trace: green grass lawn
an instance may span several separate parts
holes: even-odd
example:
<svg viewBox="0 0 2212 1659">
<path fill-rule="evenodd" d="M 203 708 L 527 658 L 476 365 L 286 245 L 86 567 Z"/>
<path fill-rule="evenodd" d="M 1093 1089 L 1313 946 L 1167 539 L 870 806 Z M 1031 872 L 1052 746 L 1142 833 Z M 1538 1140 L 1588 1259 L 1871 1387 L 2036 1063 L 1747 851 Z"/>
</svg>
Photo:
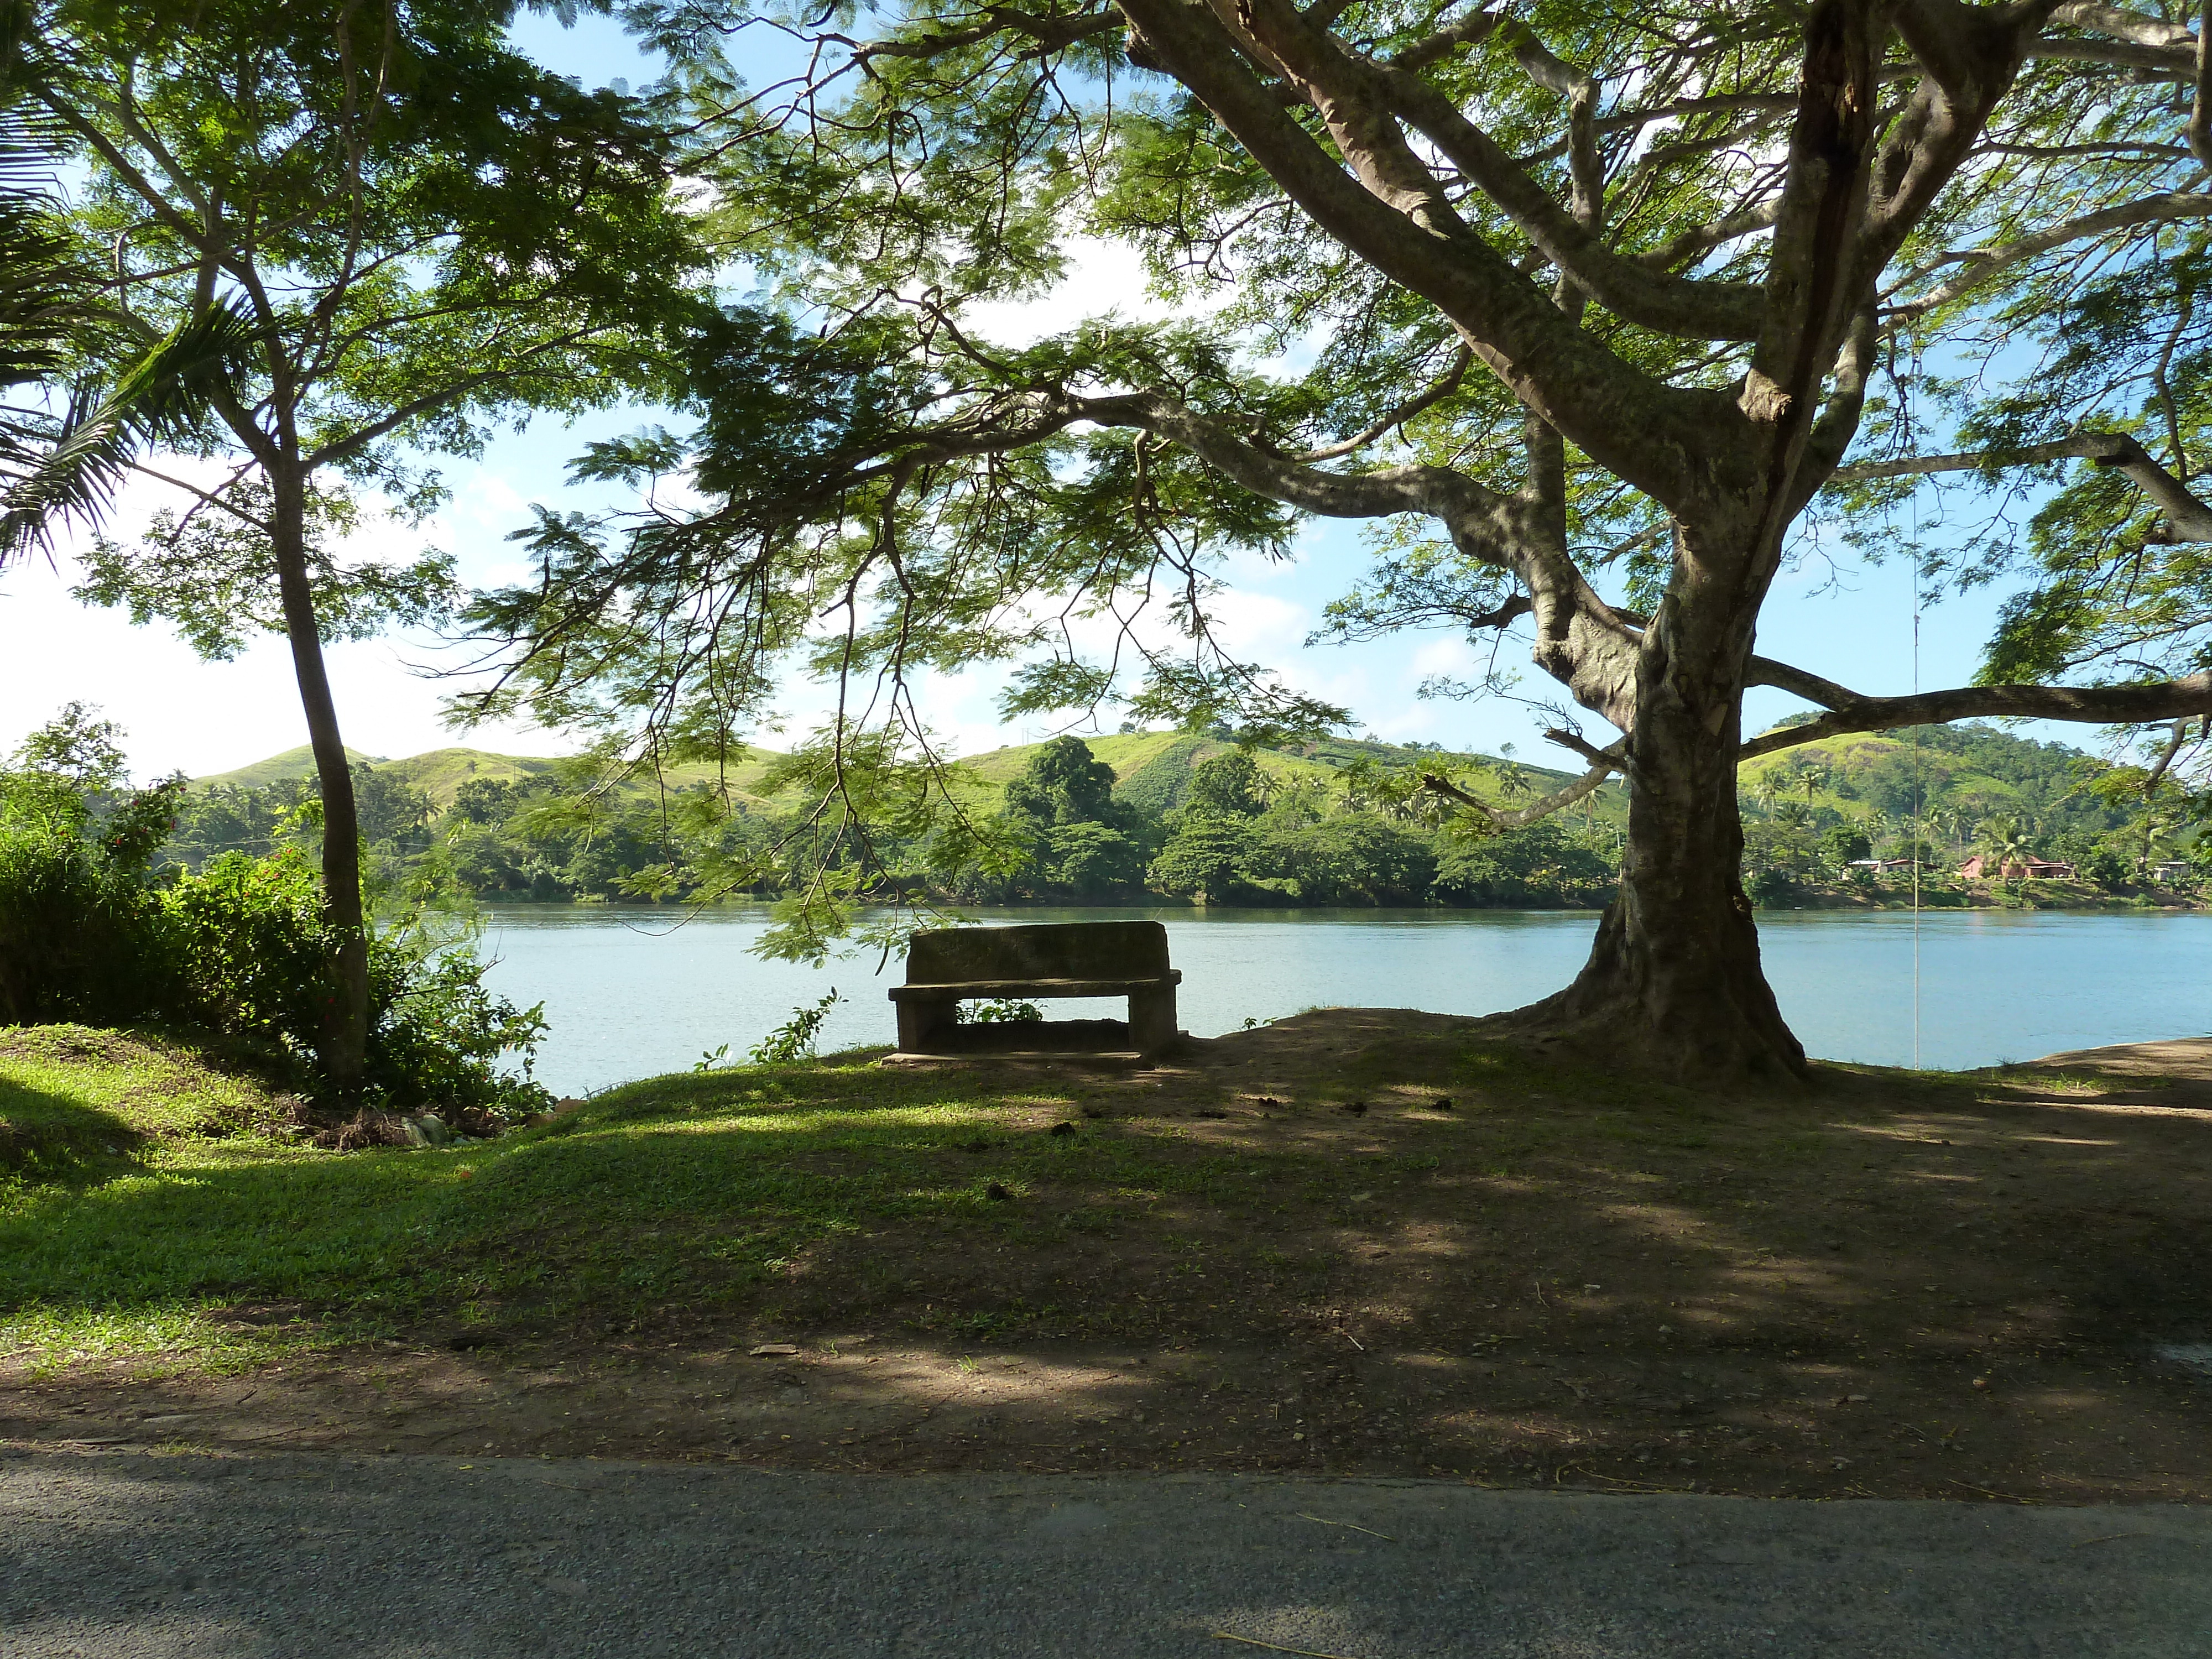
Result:
<svg viewBox="0 0 2212 1659">
<path fill-rule="evenodd" d="M 312 1340 L 337 1342 L 437 1319 L 495 1329 L 612 1329 L 675 1307 L 711 1317 L 822 1243 L 921 1223 L 936 1237 L 1019 1240 L 1112 1225 L 1115 1211 L 1167 1194 L 1261 1179 L 1254 1157 L 1190 1159 L 1146 1139 L 1049 1129 L 1069 1116 L 1070 1094 L 1048 1091 L 1012 1103 L 1041 1120 L 1011 1133 L 1007 1099 L 977 1100 L 972 1080 L 889 1073 L 860 1062 L 653 1079 L 612 1092 L 549 1125 L 474 1146 L 334 1154 L 248 1133 L 185 1137 L 161 1133 L 225 1103 L 221 1078 L 191 1079 L 173 1061 L 173 1094 L 153 1086 L 155 1061 L 0 1059 L 9 1122 L 69 1121 L 82 1155 L 0 1178 L 0 1351 L 56 1366 L 106 1353 L 162 1350 L 217 1365 L 265 1358 L 276 1335 L 222 1317 L 239 1304 L 296 1300 L 317 1310 Z M 1049 1208 L 1019 1202 L 1048 1184 L 1060 1194 Z"/>
</svg>

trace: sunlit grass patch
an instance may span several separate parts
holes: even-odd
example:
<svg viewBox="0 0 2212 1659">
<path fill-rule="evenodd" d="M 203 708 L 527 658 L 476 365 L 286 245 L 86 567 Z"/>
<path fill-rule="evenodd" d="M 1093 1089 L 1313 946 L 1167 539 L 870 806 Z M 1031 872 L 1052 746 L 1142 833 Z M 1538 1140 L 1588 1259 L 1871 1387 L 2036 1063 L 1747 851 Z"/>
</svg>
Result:
<svg viewBox="0 0 2212 1659">
<path fill-rule="evenodd" d="M 228 1304 L 211 1299 L 195 1304 L 178 1302 L 133 1307 L 33 1306 L 0 1318 L 0 1360 L 22 1359 L 33 1378 L 104 1364 L 137 1376 L 156 1376 L 184 1370 L 215 1376 L 238 1374 L 308 1352 L 342 1346 L 370 1333 L 368 1328 L 328 1319 L 300 1319 L 265 1326 L 235 1321 Z"/>
<path fill-rule="evenodd" d="M 14 1172 L 46 1179 L 62 1176 L 70 1164 L 94 1166 L 123 1157 L 146 1140 L 227 1134 L 271 1125 L 283 1117 L 283 1109 L 259 1083 L 211 1067 L 187 1049 L 153 1037 L 67 1024 L 34 1027 L 0 1027 L 0 1177 Z"/>
</svg>

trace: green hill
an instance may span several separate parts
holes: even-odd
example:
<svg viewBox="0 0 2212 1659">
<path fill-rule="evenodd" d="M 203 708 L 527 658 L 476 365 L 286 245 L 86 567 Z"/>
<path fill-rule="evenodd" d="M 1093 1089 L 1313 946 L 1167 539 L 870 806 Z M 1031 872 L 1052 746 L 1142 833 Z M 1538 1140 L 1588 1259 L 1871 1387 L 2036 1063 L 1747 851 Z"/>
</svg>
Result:
<svg viewBox="0 0 2212 1659">
<path fill-rule="evenodd" d="M 1150 813 L 1163 813 L 1180 805 L 1188 791 L 1191 773 L 1205 761 L 1236 747 L 1230 741 L 1189 732 L 1170 731 L 1097 736 L 1084 738 L 1095 757 L 1115 769 L 1116 795 Z M 1283 786 L 1304 782 L 1334 790 L 1345 769 L 1363 759 L 1384 770 L 1480 764 L 1500 769 L 1505 763 L 1470 753 L 1452 753 L 1364 740 L 1330 738 L 1255 753 L 1261 769 Z M 1044 745 L 1035 744 L 1006 747 L 972 757 L 963 763 L 972 775 L 988 787 L 979 793 L 994 801 Z M 1517 769 L 1534 794 L 1558 788 L 1576 775 L 1525 765 Z M 1600 803 L 1600 817 L 1620 810 L 1617 789 L 1608 788 Z M 1503 774 L 1477 793 L 1503 797 Z"/>
<path fill-rule="evenodd" d="M 305 744 L 226 772 L 191 780 L 190 787 L 197 791 L 229 787 L 258 789 L 277 782 L 313 775 L 315 769 L 311 747 Z M 370 757 L 349 747 L 345 751 L 349 760 L 356 763 L 386 764 L 382 757 Z"/>
<path fill-rule="evenodd" d="M 1117 793 L 1148 812 L 1163 813 L 1182 804 L 1196 766 L 1235 747 L 1229 740 L 1173 730 L 1085 738 L 1093 754 L 1115 769 Z M 1502 769 L 1506 764 L 1492 758 L 1357 739 L 1331 738 L 1255 754 L 1261 769 L 1281 785 L 1336 789 L 1344 769 L 1363 760 L 1385 770 L 1477 764 Z M 558 771 L 564 763 L 555 757 L 513 756 L 453 746 L 391 761 L 347 752 L 428 797 L 438 811 L 450 806 L 462 785 L 477 780 L 519 782 Z M 1043 744 L 1008 746 L 967 758 L 961 763 L 969 784 L 963 791 L 979 810 L 994 809 L 1008 783 L 1022 773 Z M 195 790 L 263 787 L 281 781 L 313 775 L 313 754 L 305 745 L 235 769 L 191 781 Z M 750 748 L 728 774 L 729 787 L 748 805 L 768 804 L 754 787 L 776 751 Z M 1525 784 L 1522 798 L 1558 788 L 1575 774 L 1523 764 L 1516 769 Z M 666 782 L 678 788 L 714 781 L 715 768 L 692 762 L 668 769 Z M 1595 805 L 1599 817 L 1615 818 L 1625 810 L 1617 787 L 1608 787 Z M 1478 781 L 1476 792 L 1504 799 L 1506 772 Z M 653 789 L 651 780 L 631 780 L 623 793 L 640 795 Z"/>
<path fill-rule="evenodd" d="M 1761 811 L 1790 800 L 1862 821 L 1874 815 L 1900 820 L 1915 813 L 1943 814 L 1970 821 L 2013 817 L 2049 833 L 2113 828 L 2123 817 L 2081 788 L 2095 758 L 2068 744 L 2027 740 L 1989 726 L 1969 724 L 1887 733 L 1856 733 L 1824 739 L 1751 763 L 1741 770 L 1741 788 L 1748 805 Z"/>
<path fill-rule="evenodd" d="M 564 763 L 556 757 L 512 756 L 463 747 L 450 747 L 393 760 L 346 750 L 349 759 L 389 775 L 428 797 L 441 811 L 449 806 L 463 784 L 477 780 L 518 782 L 556 772 Z M 258 789 L 279 781 L 313 776 L 314 768 L 311 750 L 304 745 L 233 770 L 192 780 L 190 787 L 201 792 L 228 787 Z M 750 750 L 744 761 L 730 769 L 730 782 L 742 799 L 759 799 L 748 789 L 775 757 L 774 750 Z M 715 768 L 703 763 L 687 763 L 669 769 L 668 783 L 678 787 L 714 780 Z M 627 793 L 642 793 L 652 787 L 648 782 L 634 781 L 623 786 Z"/>
<path fill-rule="evenodd" d="M 1974 818 L 2008 816 L 2036 820 L 2050 830 L 2105 825 L 2108 811 L 2078 791 L 2083 750 L 2021 738 L 1992 727 L 1970 725 L 1898 733 L 1859 733 L 1828 738 L 1753 762 L 1742 770 L 1741 791 L 1753 814 L 1791 800 L 1856 820 L 1875 813 L 1900 818 L 1915 810 L 1948 810 Z M 1165 812 L 1182 804 L 1195 767 L 1234 746 L 1228 740 L 1170 730 L 1085 738 L 1093 754 L 1115 769 L 1117 794 L 1150 813 Z M 1344 769 L 1362 760 L 1384 770 L 1482 764 L 1491 769 L 1478 792 L 1503 799 L 1507 764 L 1492 757 L 1335 738 L 1257 752 L 1261 769 L 1282 785 L 1338 788 Z M 456 746 L 388 761 L 347 751 L 426 795 L 442 811 L 464 783 L 480 779 L 516 781 L 554 773 L 563 763 L 554 757 L 513 756 Z M 988 811 L 1043 745 L 1030 743 L 987 751 L 963 762 L 973 804 Z M 227 772 L 192 781 L 194 788 L 257 787 L 313 774 L 312 755 L 305 745 Z M 752 748 L 729 772 L 730 787 L 748 804 L 767 804 L 754 787 L 776 752 Z M 1573 772 L 1521 764 L 1522 799 L 1555 789 L 1576 775 Z M 666 781 L 676 788 L 714 780 L 714 769 L 702 763 L 670 768 Z M 1613 822 L 1626 808 L 1617 783 L 1600 793 L 1595 815 Z M 643 794 L 653 787 L 641 779 L 624 785 L 624 793 Z"/>
</svg>

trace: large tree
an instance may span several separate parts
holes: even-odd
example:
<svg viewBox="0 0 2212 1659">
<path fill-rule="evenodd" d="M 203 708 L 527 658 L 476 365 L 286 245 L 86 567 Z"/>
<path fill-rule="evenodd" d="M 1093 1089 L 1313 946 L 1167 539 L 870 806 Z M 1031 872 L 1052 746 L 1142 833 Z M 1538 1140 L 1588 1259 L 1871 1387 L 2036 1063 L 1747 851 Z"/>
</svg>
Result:
<svg viewBox="0 0 2212 1659">
<path fill-rule="evenodd" d="M 708 507 L 655 507 L 627 525 L 544 520 L 540 582 L 484 601 L 477 620 L 514 647 L 502 698 L 574 713 L 586 686 L 608 720 L 713 746 L 760 715 L 777 653 L 805 649 L 823 672 L 883 676 L 895 715 L 914 672 L 1029 652 L 1009 712 L 1095 703 L 1118 683 L 1068 617 L 1117 623 L 1161 599 L 1196 645 L 1172 659 L 1138 629 L 1139 711 L 1294 722 L 1328 714 L 1206 645 L 1205 608 L 1224 548 L 1285 551 L 1299 514 L 1370 520 L 1384 556 L 1334 611 L 1347 634 L 1437 624 L 1526 636 L 1534 664 L 1619 737 L 1556 727 L 1590 769 L 1581 784 L 1514 814 L 1554 809 L 1617 771 L 1632 802 L 1621 890 L 1574 985 L 1518 1017 L 1688 1077 L 1789 1079 L 1805 1065 L 1765 980 L 1739 869 L 1738 762 L 1826 734 L 1990 715 L 2131 724 L 2212 713 L 2201 581 L 2186 550 L 2212 524 L 2188 485 L 2205 325 L 2195 294 L 2212 205 L 2212 63 L 2198 34 L 2166 15 L 2080 0 L 1743 0 L 1698 7 L 1556 0 L 1474 10 L 1437 0 L 1071 0 L 1036 8 L 908 0 L 868 10 L 719 15 L 805 43 L 802 68 L 708 114 L 707 168 L 768 290 L 701 346 L 694 388 L 708 416 L 687 443 L 656 434 L 595 453 L 595 471 L 639 479 L 686 467 Z M 1811 515 L 1829 520 L 1820 553 L 1905 551 L 1935 583 L 2027 575 L 1991 658 L 1995 683 L 1886 697 L 1759 654 L 1759 617 Z M 1042 292 L 1086 247 L 1079 234 L 1136 244 L 1162 288 L 1200 302 L 1191 321 L 1149 328 L 1101 318 L 1018 348 L 989 340 L 976 307 Z M 1970 481 L 1998 511 L 1909 548 L 1897 507 L 1923 480 Z M 1817 719 L 1745 740 L 1741 702 L 1759 684 L 1806 699 Z M 673 48 L 712 9 L 639 6 Z"/>
<path fill-rule="evenodd" d="M 133 464 L 182 494 L 141 548 L 100 550 L 94 596 L 179 620 L 210 655 L 236 648 L 240 630 L 270 625 L 288 635 L 320 785 L 332 985 L 320 1056 L 331 1088 L 345 1097 L 359 1090 L 370 1003 L 355 792 L 322 653 L 325 640 L 434 608 L 451 580 L 443 562 L 345 563 L 343 542 L 366 493 L 408 514 L 434 506 L 440 491 L 419 455 L 473 453 L 495 422 L 536 410 L 574 410 L 659 385 L 665 331 L 682 312 L 705 254 L 670 185 L 666 131 L 639 99 L 580 90 L 511 47 L 504 0 L 308 0 L 280 7 L 248 0 L 177 6 L 154 0 L 31 0 L 25 84 L 82 179 L 69 228 L 105 271 L 105 325 L 77 333 L 76 372 L 113 379 L 135 352 L 213 313 L 234 319 L 252 343 L 233 381 L 210 391 L 210 419 L 182 446 L 224 464 L 210 476 L 140 453 Z"/>
</svg>

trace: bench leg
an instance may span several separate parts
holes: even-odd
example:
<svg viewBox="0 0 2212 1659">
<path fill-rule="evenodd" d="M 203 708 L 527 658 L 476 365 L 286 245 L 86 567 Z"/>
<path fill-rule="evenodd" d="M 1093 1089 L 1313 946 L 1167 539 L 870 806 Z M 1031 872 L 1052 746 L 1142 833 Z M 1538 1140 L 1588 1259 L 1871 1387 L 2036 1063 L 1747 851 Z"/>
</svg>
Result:
<svg viewBox="0 0 2212 1659">
<path fill-rule="evenodd" d="M 896 1001 L 897 1046 L 901 1053 L 929 1053 L 938 1031 L 951 1022 L 957 1003 L 907 999 Z"/>
<path fill-rule="evenodd" d="M 1133 992 L 1128 998 L 1128 1024 L 1132 1045 L 1139 1054 L 1148 1058 L 1158 1056 L 1173 1046 L 1179 1035 L 1176 1009 L 1176 991 L 1172 984 Z"/>
</svg>

